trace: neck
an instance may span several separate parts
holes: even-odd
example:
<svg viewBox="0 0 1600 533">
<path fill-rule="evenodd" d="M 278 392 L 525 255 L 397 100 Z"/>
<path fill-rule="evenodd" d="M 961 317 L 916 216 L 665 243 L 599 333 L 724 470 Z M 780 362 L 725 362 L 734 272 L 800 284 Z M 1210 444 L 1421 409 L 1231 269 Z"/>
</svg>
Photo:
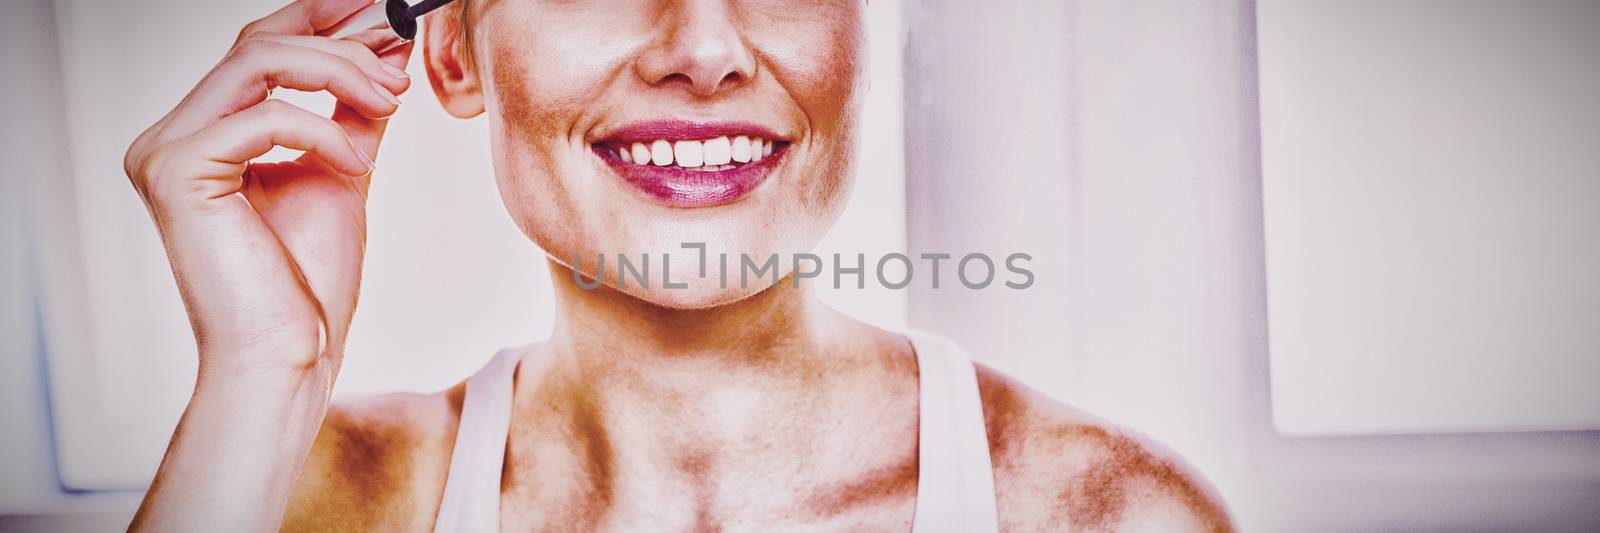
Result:
<svg viewBox="0 0 1600 533">
<path fill-rule="evenodd" d="M 904 339 L 854 321 L 827 308 L 804 285 L 796 289 L 790 280 L 739 301 L 707 309 L 676 309 L 653 305 L 605 286 L 586 291 L 572 282 L 570 268 L 552 262 L 558 316 L 550 340 L 518 369 L 511 449 L 514 458 L 542 449 L 570 459 L 543 463 L 553 470 L 569 469 L 541 476 L 540 484 L 572 483 L 575 493 L 590 494 L 598 508 L 610 508 L 617 483 L 669 494 L 716 485 L 716 478 L 761 470 L 770 464 L 810 464 L 841 444 L 828 439 L 849 439 L 853 447 L 880 437 L 893 439 L 874 448 L 886 454 L 915 455 L 916 391 L 914 357 Z"/>
<path fill-rule="evenodd" d="M 841 317 L 818 301 L 807 283 L 796 287 L 790 278 L 784 278 L 778 285 L 741 300 L 713 307 L 694 309 L 671 308 L 650 303 L 606 285 L 587 290 L 574 284 L 570 268 L 552 261 L 550 267 L 557 307 L 553 331 L 546 352 L 560 357 L 583 356 L 571 362 L 598 372 L 650 372 L 685 363 L 693 365 L 759 366 L 773 371 L 802 364 L 833 351 L 839 342 Z"/>
<path fill-rule="evenodd" d="M 852 375 L 878 366 L 857 364 L 863 359 L 882 354 L 865 343 L 868 328 L 824 306 L 804 284 L 796 288 L 790 279 L 736 302 L 703 309 L 679 309 L 655 305 L 607 286 L 585 290 L 571 281 L 571 270 L 552 261 L 557 309 L 553 332 L 538 358 L 541 363 L 519 371 L 519 376 L 539 375 L 536 385 L 519 387 L 519 397 L 560 397 L 566 401 L 597 406 L 596 417 L 633 419 L 642 416 L 653 424 L 706 438 L 757 426 L 767 417 L 781 420 L 783 411 L 820 406 Z M 784 435 L 727 435 L 739 438 L 780 438 Z"/>
</svg>

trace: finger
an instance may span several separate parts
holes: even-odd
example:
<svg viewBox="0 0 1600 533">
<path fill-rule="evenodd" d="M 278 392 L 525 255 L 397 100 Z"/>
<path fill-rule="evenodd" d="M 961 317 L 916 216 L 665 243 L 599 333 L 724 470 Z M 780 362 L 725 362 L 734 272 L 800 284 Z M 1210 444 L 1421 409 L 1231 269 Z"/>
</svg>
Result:
<svg viewBox="0 0 1600 533">
<path fill-rule="evenodd" d="M 316 36 L 288 35 L 264 35 L 257 38 L 288 45 L 306 47 L 341 57 L 354 63 L 371 79 L 378 82 L 392 93 L 397 95 L 404 92 L 410 85 L 411 78 L 405 71 L 381 61 L 373 49 L 362 43 L 352 40 L 338 40 Z"/>
<path fill-rule="evenodd" d="M 333 120 L 344 128 L 352 142 L 357 148 L 374 157 L 378 157 L 379 149 L 388 121 L 387 119 L 370 119 L 343 105 L 337 106 L 333 115 Z M 404 68 L 408 61 L 414 47 L 414 42 L 409 42 L 381 55 L 379 59 L 396 68 Z M 371 177 L 370 174 L 354 178 L 358 189 L 365 193 Z"/>
<path fill-rule="evenodd" d="M 349 176 L 358 176 L 370 173 L 373 167 L 367 154 L 356 148 L 343 128 L 332 120 L 274 98 L 229 116 L 182 142 L 182 149 L 195 156 L 242 171 L 251 159 L 259 157 L 277 145 L 313 154 L 336 171 Z"/>
<path fill-rule="evenodd" d="M 355 33 L 341 39 L 355 41 L 380 54 L 391 50 L 407 42 L 389 28 L 378 28 Z"/>
<path fill-rule="evenodd" d="M 280 87 L 309 92 L 328 91 L 341 103 L 368 117 L 385 117 L 398 110 L 398 101 L 388 89 L 372 80 L 356 64 L 345 58 L 313 49 L 274 42 L 261 38 L 252 38 L 202 80 L 174 112 L 174 118 L 163 133 L 166 139 L 182 138 L 209 125 L 218 119 L 267 99 L 272 88 Z"/>
<path fill-rule="evenodd" d="M 241 31 L 236 42 L 241 42 L 250 37 L 260 33 L 271 33 L 305 35 L 310 35 L 331 27 L 349 16 L 373 3 L 373 0 L 298 0 L 262 18 L 247 24 Z"/>
<path fill-rule="evenodd" d="M 395 46 L 386 45 L 381 47 L 373 42 L 363 42 L 370 48 L 374 50 L 380 50 L 377 54 L 380 60 L 391 66 L 404 70 L 409 61 L 414 47 L 415 41 L 407 41 Z"/>
</svg>

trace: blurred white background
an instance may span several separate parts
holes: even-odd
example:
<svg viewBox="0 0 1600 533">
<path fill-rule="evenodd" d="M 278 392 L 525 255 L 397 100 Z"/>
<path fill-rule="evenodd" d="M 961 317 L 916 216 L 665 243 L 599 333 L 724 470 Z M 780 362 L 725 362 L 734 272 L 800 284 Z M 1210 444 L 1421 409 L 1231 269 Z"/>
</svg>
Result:
<svg viewBox="0 0 1600 533">
<path fill-rule="evenodd" d="M 1479 0 L 1371 5 L 1358 2 L 1271 2 L 1259 7 L 1261 122 L 1274 419 L 1281 431 L 1304 434 L 1600 429 L 1600 203 L 1600 2 L 1512 2 Z"/>
<path fill-rule="evenodd" d="M 1600 531 L 1600 447 L 1594 391 L 1598 331 L 1595 239 L 1600 208 L 1599 138 L 1593 52 L 1600 49 L 1600 2 L 1525 2 L 1144 1 L 923 0 L 872 3 L 874 81 L 853 202 L 820 253 L 1030 252 L 1038 282 L 1029 290 L 843 290 L 824 295 L 840 309 L 891 328 L 912 326 L 954 336 L 979 358 L 1075 405 L 1143 431 L 1177 450 L 1214 481 L 1246 531 Z M 14 0 L 0 9 L 4 181 L 0 183 L 0 424 L 0 516 L 0 529 L 121 527 L 138 499 L 136 489 L 153 469 L 192 379 L 192 342 L 158 240 L 118 164 L 128 141 L 178 99 L 217 59 L 241 24 L 272 9 L 274 1 L 128 3 Z M 450 384 L 479 366 L 496 348 L 535 340 L 548 329 L 547 279 L 539 252 L 510 224 L 491 184 L 484 122 L 449 120 L 421 85 L 408 94 L 378 161 L 365 285 L 340 391 L 427 390 Z M 1547 243 L 1491 264 L 1497 280 L 1534 279 L 1551 288 L 1512 302 L 1519 319 L 1476 331 L 1393 324 L 1395 297 L 1415 316 L 1504 309 L 1515 284 L 1494 298 L 1431 299 L 1413 283 L 1332 269 L 1316 247 L 1330 235 L 1283 233 L 1285 214 L 1324 223 L 1357 202 L 1374 221 L 1341 234 L 1383 263 L 1415 236 L 1434 247 L 1409 249 L 1412 281 L 1426 282 L 1468 232 L 1384 233 L 1413 212 L 1472 218 L 1483 229 L 1510 220 Z M 1354 302 L 1385 301 L 1385 313 L 1317 314 L 1311 329 L 1281 329 L 1280 313 L 1330 308 L 1307 287 L 1335 287 Z M 1495 105 L 1442 107 L 1401 121 L 1390 118 L 1419 94 L 1455 95 Z M 1470 202 L 1520 190 L 1535 191 L 1501 211 Z M 1428 195 L 1460 174 L 1482 194 Z M 1450 162 L 1495 147 L 1518 147 L 1468 169 Z M 1531 56 L 1551 83 L 1517 78 Z M 1385 338 L 1351 326 L 1363 319 L 1394 328 Z M 1297 349 L 1308 339 L 1337 341 L 1338 351 Z M 1453 271 L 1459 283 L 1483 283 L 1481 268 Z M 1409 195 L 1385 195 L 1392 180 L 1405 181 Z M 1516 373 L 1514 388 L 1489 379 Z M 1491 240 L 1482 254 L 1516 242 Z M 1567 219 L 1547 212 L 1558 199 Z"/>
<path fill-rule="evenodd" d="M 1078 0 L 1056 2 L 925 0 L 907 4 L 906 109 L 908 244 L 915 251 L 1024 249 L 1038 256 L 1039 281 L 1030 291 L 913 291 L 909 322 L 953 336 L 990 362 L 1077 406 L 1145 432 L 1180 452 L 1216 483 L 1246 531 L 1600 531 L 1600 406 L 1595 403 L 1600 353 L 1597 285 L 1600 199 L 1600 62 L 1600 1 Z M 1334 232 L 1299 235 L 1302 255 L 1284 253 L 1281 227 L 1291 215 Z M 1334 243 L 1374 268 L 1350 271 L 1326 260 Z M 1323 312 L 1287 331 L 1276 319 L 1295 308 Z M 1339 224 L 1338 216 L 1395 224 Z M 1435 298 L 1447 282 L 1460 289 Z"/>
</svg>

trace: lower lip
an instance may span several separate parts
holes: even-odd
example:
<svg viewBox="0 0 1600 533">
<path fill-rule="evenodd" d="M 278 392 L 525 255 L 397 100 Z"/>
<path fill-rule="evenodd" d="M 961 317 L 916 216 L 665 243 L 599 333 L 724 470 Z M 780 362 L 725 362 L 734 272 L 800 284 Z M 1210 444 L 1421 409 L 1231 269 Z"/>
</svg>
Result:
<svg viewBox="0 0 1600 533">
<path fill-rule="evenodd" d="M 595 145 L 592 150 L 628 183 L 648 196 L 664 204 L 675 207 L 706 207 L 727 204 L 743 198 L 766 180 L 786 152 L 789 144 L 783 143 L 761 161 L 753 161 L 728 170 L 707 172 L 686 170 L 671 166 L 641 165 L 622 161 L 613 151 Z"/>
</svg>

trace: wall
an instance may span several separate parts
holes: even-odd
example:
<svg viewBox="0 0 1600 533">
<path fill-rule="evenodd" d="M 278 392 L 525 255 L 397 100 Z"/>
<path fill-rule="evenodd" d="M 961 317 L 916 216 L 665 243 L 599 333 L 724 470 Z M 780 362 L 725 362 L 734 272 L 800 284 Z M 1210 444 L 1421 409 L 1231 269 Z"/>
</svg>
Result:
<svg viewBox="0 0 1600 533">
<path fill-rule="evenodd" d="M 42 333 L 37 296 L 38 266 L 28 252 L 33 244 L 26 222 L 38 207 L 30 202 L 36 181 L 64 180 L 68 155 L 65 149 L 64 102 L 55 47 L 56 34 L 50 1 L 21 0 L 5 4 L 0 21 L 0 63 L 7 75 L 0 77 L 0 116 L 6 117 L 6 127 L 0 129 L 0 202 L 0 308 L 0 428 L 0 501 L 0 530 L 21 532 L 54 528 L 83 531 L 123 529 L 136 501 L 125 495 L 70 493 L 62 490 L 55 466 Z M 71 512 L 72 518 L 38 516 Z"/>
<path fill-rule="evenodd" d="M 1263 186 L 1270 316 L 1274 420 L 1280 430 L 1296 434 L 1343 434 L 1584 430 L 1600 429 L 1600 326 L 1600 149 L 1600 31 L 1600 2 L 1461 0 L 1415 0 L 1377 5 L 1327 0 L 1266 2 L 1258 11 Z"/>
<path fill-rule="evenodd" d="M 1077 406 L 1139 430 L 1179 451 L 1219 487 L 1245 531 L 1589 531 L 1600 529 L 1600 436 L 1593 432 L 1298 438 L 1280 436 L 1270 417 L 1254 3 L 1234 0 L 1040 1 L 929 0 L 908 6 L 907 101 L 908 241 L 913 251 L 963 252 L 984 246 L 1038 256 L 1038 282 L 1032 291 L 923 290 L 911 294 L 912 324 L 952 335 L 983 359 Z"/>
</svg>

